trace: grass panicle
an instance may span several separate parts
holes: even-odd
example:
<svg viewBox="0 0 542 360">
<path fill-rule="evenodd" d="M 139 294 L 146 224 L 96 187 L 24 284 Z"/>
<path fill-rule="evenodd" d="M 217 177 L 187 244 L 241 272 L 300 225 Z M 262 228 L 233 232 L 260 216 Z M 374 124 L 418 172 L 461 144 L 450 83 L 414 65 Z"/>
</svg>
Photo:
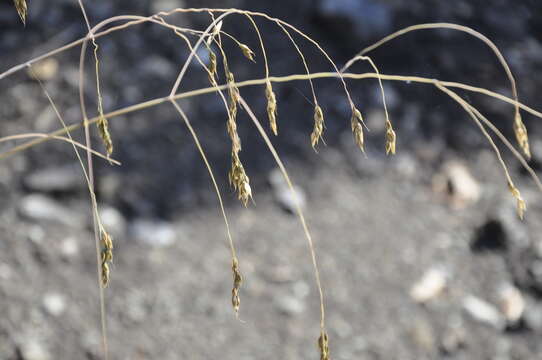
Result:
<svg viewBox="0 0 542 360">
<path fill-rule="evenodd" d="M 246 45 L 241 43 L 239 43 L 239 46 L 244 56 L 248 59 L 253 62 L 255 62 L 255 58 L 254 60 L 255 55 L 253 51 Z"/>
<path fill-rule="evenodd" d="M 351 127 L 356 145 L 357 145 L 362 152 L 365 153 L 364 145 L 363 120 L 361 112 L 357 108 L 353 108 L 351 120 Z"/>
<path fill-rule="evenodd" d="M 329 341 L 327 333 L 323 329 L 318 339 L 318 347 L 320 351 L 320 360 L 330 360 Z"/>
<path fill-rule="evenodd" d="M 314 110 L 314 126 L 313 130 L 311 134 L 311 144 L 313 148 L 314 149 L 322 137 L 324 128 L 324 117 L 322 109 L 318 104 L 316 104 Z"/>
<path fill-rule="evenodd" d="M 208 71 L 209 73 L 208 75 L 210 83 L 214 86 L 218 83 L 216 81 L 217 67 L 217 57 L 215 53 L 212 50 L 210 46 L 207 46 L 209 59 Z"/>
<path fill-rule="evenodd" d="M 529 143 L 527 129 L 525 125 L 522 120 L 521 116 L 518 111 L 515 116 L 514 125 L 514 132 L 518 143 L 523 152 L 527 159 L 531 159 L 531 155 Z"/>
<path fill-rule="evenodd" d="M 28 10 L 26 0 L 14 0 L 14 4 L 17 12 L 20 18 L 23 23 L 23 25 L 26 25 L 26 19 Z"/>
<path fill-rule="evenodd" d="M 518 217 L 522 220 L 523 220 L 525 211 L 526 211 L 526 204 L 520 193 L 520 192 L 515 186 L 511 180 L 508 181 L 508 186 L 509 190 L 512 195 L 516 200 L 517 203 L 516 206 Z"/>
<path fill-rule="evenodd" d="M 99 134 L 103 142 L 108 156 L 110 156 L 113 152 L 113 144 L 109 130 L 108 121 L 106 117 L 102 114 L 101 115 L 97 123 L 98 131 L 99 129 Z"/>
<path fill-rule="evenodd" d="M 102 285 L 104 288 L 108 286 L 110 278 L 110 270 L 109 266 L 113 261 L 113 243 L 111 235 L 102 227 L 100 230 L 101 254 L 102 281 Z"/>
<path fill-rule="evenodd" d="M 232 295 L 232 305 L 237 316 L 238 316 L 240 307 L 240 302 L 239 291 L 242 284 L 243 280 L 239 267 L 238 259 L 235 256 L 232 261 L 233 282 Z"/>
<path fill-rule="evenodd" d="M 238 152 L 232 151 L 232 163 L 230 171 L 228 175 L 229 182 L 232 187 L 238 192 L 238 198 L 246 208 L 249 200 L 252 199 L 252 194 L 249 177 L 247 176 L 243 166 L 240 160 Z"/>
<path fill-rule="evenodd" d="M 277 122 L 276 123 L 277 109 L 277 105 L 276 96 L 272 88 L 271 82 L 267 80 L 266 85 L 265 94 L 267 101 L 267 111 L 270 127 L 274 135 L 278 135 Z"/>
<path fill-rule="evenodd" d="M 387 155 L 391 154 L 395 156 L 396 150 L 396 134 L 394 130 L 390 121 L 388 121 L 390 120 L 386 121 L 386 139 L 385 150 Z"/>
</svg>

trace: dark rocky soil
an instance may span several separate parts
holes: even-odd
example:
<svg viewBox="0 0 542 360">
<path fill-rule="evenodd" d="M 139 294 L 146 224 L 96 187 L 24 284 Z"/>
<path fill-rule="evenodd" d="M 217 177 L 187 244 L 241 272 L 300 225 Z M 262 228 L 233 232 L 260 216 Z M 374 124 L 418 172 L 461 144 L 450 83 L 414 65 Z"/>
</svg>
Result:
<svg viewBox="0 0 542 360">
<path fill-rule="evenodd" d="M 525 222 L 519 221 L 498 162 L 481 134 L 457 105 L 428 86 L 396 83 L 386 84 L 388 103 L 398 136 L 398 153 L 394 158 L 383 155 L 383 115 L 376 81 L 348 82 L 369 126 L 366 157 L 352 144 L 347 103 L 336 80 L 315 81 L 319 100 L 326 113 L 326 143 L 316 155 L 309 145 L 313 108 L 307 83 L 276 84 L 280 135 L 274 141 L 298 187 L 295 195 L 284 189 L 268 151 L 244 113 L 238 118 L 243 147 L 242 157 L 253 186 L 255 204 L 243 209 L 226 183 L 229 153 L 222 108 L 212 95 L 181 102 L 193 121 L 212 162 L 224 194 L 245 282 L 242 288 L 240 321 L 236 319 L 229 302 L 232 282 L 229 251 L 215 195 L 193 142 L 172 108 L 165 105 L 110 120 L 120 168 L 96 160 L 98 196 L 104 222 L 115 238 L 115 256 L 110 287 L 106 291 L 108 335 L 111 359 L 318 359 L 319 305 L 308 247 L 298 220 L 291 212 L 293 197 L 303 203 L 316 246 L 324 289 L 332 359 L 537 359 L 542 357 L 542 221 L 542 195 L 510 155 L 504 156 L 528 206 Z M 88 195 L 71 147 L 51 141 L 3 161 L 0 169 L 0 360 L 102 359 L 95 255 Z M 340 65 L 358 50 L 401 27 L 423 22 L 447 21 L 472 26 L 494 40 L 509 61 L 517 80 L 521 100 L 538 109 L 537 95 L 542 83 L 535 75 L 542 64 L 541 23 L 537 16 L 542 8 L 538 1 L 410 1 L 329 0 L 288 2 L 210 1 L 87 2 L 92 23 L 116 14 L 148 14 L 178 6 L 238 7 L 266 12 L 294 24 L 315 37 Z M 178 38 L 154 26 L 143 26 L 100 41 L 106 111 L 167 94 L 187 54 Z M 510 94 L 502 69 L 482 43 L 450 30 L 411 34 L 373 53 L 382 72 L 432 77 L 474 84 Z M 0 4 L 0 71 L 84 35 L 84 27 L 76 1 L 58 1 L 54 5 L 30 0 L 30 21 L 23 31 L 9 0 Z M 59 124 L 38 86 L 23 72 L 0 81 L 0 136 L 56 130 Z M 77 91 L 79 50 L 57 56 L 59 70 L 45 83 L 68 123 L 80 121 Z M 273 76 L 304 72 L 293 51 L 274 28 L 261 22 Z M 511 137 L 512 107 L 478 96 L 462 94 Z M 252 66 L 232 46 L 230 59 L 238 80 L 262 76 L 261 59 Z M 532 140 L 534 169 L 538 170 L 542 161 L 542 133 L 537 119 L 524 115 Z M 246 19 L 236 18 L 223 27 L 257 50 L 257 38 L 247 31 Z M 262 119 L 266 117 L 263 88 L 241 90 Z M 206 76 L 193 65 L 183 90 L 206 86 Z M 202 28 L 209 22 L 205 16 L 177 17 L 180 26 Z M 304 44 L 313 71 L 330 70 L 324 60 Z M 88 86 L 89 109 L 94 109 L 94 87 Z M 0 143 L 3 152 L 16 143 Z M 354 71 L 370 71 L 359 64 Z"/>
</svg>

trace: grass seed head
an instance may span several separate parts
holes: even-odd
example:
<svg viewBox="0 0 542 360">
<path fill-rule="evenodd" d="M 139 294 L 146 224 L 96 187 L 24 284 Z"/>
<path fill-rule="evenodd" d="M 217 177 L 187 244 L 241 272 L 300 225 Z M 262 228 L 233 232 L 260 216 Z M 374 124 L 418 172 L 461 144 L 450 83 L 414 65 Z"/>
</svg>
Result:
<svg viewBox="0 0 542 360">
<path fill-rule="evenodd" d="M 210 47 L 208 47 L 209 55 L 209 63 L 208 67 L 209 73 L 209 79 L 211 83 L 211 84 L 215 85 L 216 84 L 215 75 L 216 77 L 217 67 L 217 59 L 216 54 L 212 51 Z"/>
<path fill-rule="evenodd" d="M 275 136 L 278 134 L 276 119 L 277 111 L 277 105 L 275 93 L 273 91 L 272 86 L 270 81 L 267 81 L 266 86 L 265 93 L 267 100 L 267 112 L 271 129 Z"/>
<path fill-rule="evenodd" d="M 102 284 L 103 289 L 104 288 L 108 286 L 110 278 L 110 271 L 109 266 L 107 262 L 102 262 L 101 266 L 102 276 L 101 282 Z"/>
<path fill-rule="evenodd" d="M 526 204 L 521 195 L 520 192 L 510 180 L 508 183 L 509 192 L 510 191 L 512 195 L 516 200 L 517 202 L 516 209 L 517 207 L 517 213 L 520 219 L 523 220 L 525 211 L 526 211 Z"/>
<path fill-rule="evenodd" d="M 240 303 L 239 290 L 243 280 L 241 273 L 240 274 L 238 259 L 234 257 L 232 263 L 233 278 L 232 299 L 232 305 L 236 314 L 238 315 L 239 311 Z"/>
<path fill-rule="evenodd" d="M 252 197 L 252 193 L 251 188 L 249 183 L 250 181 L 247 175 L 241 162 L 237 152 L 232 151 L 232 166 L 228 175 L 230 185 L 238 192 L 238 199 L 242 202 L 244 206 L 247 206 L 248 202 Z"/>
<path fill-rule="evenodd" d="M 239 91 L 237 87 L 235 85 L 235 79 L 233 73 L 229 71 L 226 71 L 226 78 L 228 86 L 229 102 L 228 109 L 229 107 L 230 118 L 232 118 L 234 122 L 237 114 L 237 104 L 239 100 Z"/>
<path fill-rule="evenodd" d="M 364 137 L 363 128 L 362 124 L 363 120 L 362 116 L 360 112 L 357 108 L 353 108 L 353 111 L 351 121 L 352 130 L 354 137 L 355 142 L 362 152 L 365 152 L 364 147 Z"/>
<path fill-rule="evenodd" d="M 514 126 L 514 131 L 517 141 L 521 148 L 525 156 L 529 159 L 531 158 L 530 148 L 529 143 L 527 130 L 525 125 L 522 120 L 520 113 L 518 112 L 515 117 Z"/>
<path fill-rule="evenodd" d="M 240 47 L 242 51 L 244 56 L 248 59 L 253 62 L 255 62 L 254 58 L 255 54 L 254 53 L 247 45 L 240 43 L 239 46 Z"/>
<path fill-rule="evenodd" d="M 100 230 L 100 239 L 102 248 L 101 251 L 102 286 L 105 288 L 109 284 L 110 272 L 109 263 L 112 263 L 113 259 L 113 245 L 112 238 L 109 233 L 106 232 L 102 227 Z"/>
<path fill-rule="evenodd" d="M 99 129 L 99 134 L 103 142 L 109 157 L 112 154 L 113 150 L 113 145 L 112 141 L 108 127 L 108 121 L 106 117 L 102 115 L 101 115 L 97 123 L 98 131 Z"/>
<path fill-rule="evenodd" d="M 21 20 L 25 26 L 26 21 L 27 11 L 27 7 L 26 0 L 14 0 L 15 7 Z"/>
<path fill-rule="evenodd" d="M 327 334 L 323 329 L 318 340 L 318 346 L 320 350 L 320 360 L 330 360 L 329 349 L 328 340 L 328 336 Z"/>
<path fill-rule="evenodd" d="M 227 122 L 227 129 L 228 135 L 229 135 L 232 142 L 232 152 L 237 153 L 241 150 L 241 141 L 237 131 L 237 126 L 235 120 L 235 119 L 230 117 Z"/>
<path fill-rule="evenodd" d="M 314 149 L 317 144 L 322 137 L 324 126 L 324 119 L 323 112 L 320 106 L 316 104 L 314 111 L 314 128 L 312 133 L 311 134 L 311 144 Z"/>
<path fill-rule="evenodd" d="M 387 156 L 390 152 L 394 156 L 396 152 L 396 135 L 391 123 L 388 119 L 386 122 L 386 143 L 385 147 Z"/>
</svg>

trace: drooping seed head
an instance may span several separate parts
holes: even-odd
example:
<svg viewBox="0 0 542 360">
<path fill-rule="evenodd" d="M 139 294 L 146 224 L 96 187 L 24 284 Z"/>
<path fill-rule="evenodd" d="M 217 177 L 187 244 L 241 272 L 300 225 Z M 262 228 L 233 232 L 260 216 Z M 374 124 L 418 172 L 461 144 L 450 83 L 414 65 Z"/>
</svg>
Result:
<svg viewBox="0 0 542 360">
<path fill-rule="evenodd" d="M 514 198 L 515 198 L 517 203 L 516 206 L 518 217 L 522 220 L 523 220 L 525 211 L 526 211 L 526 204 L 521 195 L 520 192 L 511 181 L 508 181 L 508 186 L 509 190 Z"/>
<path fill-rule="evenodd" d="M 353 108 L 353 111 L 351 119 L 351 125 L 354 138 L 355 142 L 362 152 L 365 152 L 364 147 L 364 140 L 363 125 L 362 127 L 363 120 L 362 116 L 360 112 L 357 108 Z"/>
<path fill-rule="evenodd" d="M 230 171 L 228 175 L 230 185 L 238 192 L 238 199 L 242 202 L 244 206 L 247 206 L 248 202 L 252 197 L 252 192 L 251 190 L 249 177 L 247 176 L 243 166 L 240 160 L 238 153 L 232 150 L 232 165 Z"/>
<path fill-rule="evenodd" d="M 112 237 L 102 228 L 100 231 L 100 236 L 102 248 L 102 262 L 112 262 L 113 260 L 113 246 Z"/>
<path fill-rule="evenodd" d="M 209 66 L 208 64 L 209 77 L 210 83 L 214 85 L 217 83 L 216 82 L 215 78 L 217 70 L 217 59 L 216 54 L 212 51 L 210 47 L 208 47 L 209 55 Z"/>
<path fill-rule="evenodd" d="M 318 346 L 320 350 L 320 360 L 330 360 L 329 350 L 328 337 L 327 333 L 323 330 L 322 329 L 320 336 L 318 340 Z"/>
<path fill-rule="evenodd" d="M 276 119 L 277 111 L 277 106 L 275 93 L 273 91 L 272 86 L 270 81 L 267 81 L 266 84 L 265 94 L 267 99 L 267 112 L 271 129 L 274 135 L 278 134 Z"/>
<path fill-rule="evenodd" d="M 109 156 L 112 154 L 113 150 L 113 145 L 111 137 L 109 132 L 108 125 L 108 121 L 106 117 L 101 114 L 97 123 L 98 131 L 99 129 L 99 134 L 103 142 L 106 149 L 107 155 Z"/>
<path fill-rule="evenodd" d="M 396 135 L 391 123 L 388 119 L 386 122 L 386 143 L 385 147 L 386 153 L 387 155 L 391 153 L 393 155 L 395 155 L 396 151 Z"/>
<path fill-rule="evenodd" d="M 240 47 L 242 51 L 244 56 L 248 59 L 253 62 L 255 62 L 254 58 L 255 54 L 254 53 L 247 45 L 240 43 L 239 46 Z"/>
<path fill-rule="evenodd" d="M 228 109 L 229 107 L 230 118 L 232 118 L 234 122 L 237 114 L 237 104 L 239 100 L 239 91 L 235 84 L 235 79 L 233 73 L 229 71 L 226 71 L 226 78 L 228 86 L 229 102 Z"/>
<path fill-rule="evenodd" d="M 324 119 L 323 112 L 321 108 L 317 103 L 314 110 L 314 126 L 313 131 L 311 134 L 311 144 L 314 149 L 317 144 L 322 137 L 324 126 Z"/>
<path fill-rule="evenodd" d="M 243 280 L 242 276 L 239 269 L 238 259 L 234 257 L 232 263 L 233 278 L 232 299 L 232 305 L 236 314 L 238 315 L 240 306 L 240 303 L 239 290 Z"/>
<path fill-rule="evenodd" d="M 517 112 L 515 117 L 514 126 L 514 132 L 518 143 L 523 152 L 527 159 L 531 159 L 531 155 L 529 143 L 527 130 L 525 125 L 522 120 L 521 116 L 519 112 Z"/>
<path fill-rule="evenodd" d="M 101 267 L 102 276 L 101 281 L 103 289 L 104 288 L 108 286 L 110 278 L 110 271 L 109 266 L 107 262 L 102 262 Z"/>
<path fill-rule="evenodd" d="M 20 18 L 24 25 L 25 25 L 26 21 L 27 11 L 27 7 L 26 0 L 14 0 L 15 7 Z"/>
</svg>

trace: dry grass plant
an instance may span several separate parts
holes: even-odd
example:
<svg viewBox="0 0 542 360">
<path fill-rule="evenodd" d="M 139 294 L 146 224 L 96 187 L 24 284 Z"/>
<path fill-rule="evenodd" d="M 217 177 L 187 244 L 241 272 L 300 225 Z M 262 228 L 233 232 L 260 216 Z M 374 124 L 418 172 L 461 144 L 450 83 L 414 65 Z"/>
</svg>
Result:
<svg viewBox="0 0 542 360">
<path fill-rule="evenodd" d="M 309 81 L 314 109 L 314 127 L 310 137 L 310 144 L 315 150 L 320 141 L 324 142 L 324 111 L 318 102 L 313 80 L 325 78 L 339 79 L 351 109 L 350 122 L 355 143 L 364 154 L 364 123 L 362 113 L 354 103 L 344 79 L 362 80 L 377 79 L 380 88 L 385 115 L 385 152 L 392 155 L 396 153 L 397 137 L 388 113 L 383 81 L 398 81 L 432 85 L 458 103 L 475 123 L 492 147 L 503 170 L 506 185 L 515 201 L 519 218 L 523 218 L 526 208 L 525 202 L 514 183 L 502 154 L 490 133 L 494 134 L 527 170 L 538 188 L 542 191 L 542 184 L 526 160 L 531 157 L 527 129 L 522 119 L 520 109 L 542 119 L 542 113 L 519 102 L 515 80 L 505 59 L 493 42 L 475 30 L 461 25 L 442 23 L 420 24 L 397 31 L 358 53 L 340 70 L 320 45 L 308 35 L 286 22 L 263 13 L 235 9 L 179 8 L 149 16 L 116 16 L 105 20 L 92 27 L 85 11 L 83 0 L 78 0 L 88 32 L 86 37 L 70 43 L 0 73 L 0 80 L 28 67 L 33 75 L 32 67 L 36 62 L 81 45 L 79 91 L 82 122 L 67 125 L 53 99 L 38 76 L 34 76 L 53 109 L 61 125 L 59 129 L 48 134 L 32 133 L 11 135 L 0 138 L 0 142 L 26 140 L 0 154 L 1 160 L 49 140 L 60 140 L 71 144 L 87 183 L 93 211 L 104 359 L 109 357 L 104 292 L 104 288 L 110 283 L 114 244 L 110 234 L 102 224 L 94 190 L 93 157 L 104 159 L 115 165 L 121 164 L 113 158 L 113 137 L 108 126 L 109 121 L 122 115 L 169 102 L 176 110 L 190 133 L 207 169 L 217 197 L 231 254 L 231 270 L 233 275 L 232 304 L 235 314 L 239 316 L 243 278 L 221 193 L 213 171 L 195 130 L 178 100 L 216 92 L 224 105 L 226 132 L 231 141 L 231 168 L 228 175 L 229 181 L 243 205 L 247 206 L 253 195 L 249 179 L 240 157 L 242 148 L 236 120 L 239 106 L 246 112 L 274 158 L 289 187 L 293 189 L 294 185 L 279 155 L 265 129 L 241 94 L 241 88 L 263 86 L 262 94 L 267 100 L 267 113 L 269 128 L 274 136 L 278 135 L 278 103 L 273 87 L 274 82 Z M 189 57 L 180 70 L 169 96 L 153 99 L 106 113 L 103 107 L 100 79 L 99 52 L 98 38 L 147 22 L 169 29 L 185 43 L 189 52 Z M 512 98 L 482 88 L 459 83 L 419 77 L 382 74 L 367 53 L 408 32 L 431 29 L 448 29 L 462 32 L 475 37 L 489 46 L 503 67 L 511 85 Z M 305 73 L 277 77 L 271 76 L 265 45 L 256 20 L 274 23 L 293 46 L 304 66 Z M 481 113 L 458 94 L 457 90 L 482 94 L 512 105 L 514 109 L 513 128 L 520 151 Z M 325 302 L 314 242 L 302 209 L 296 203 L 296 211 L 306 238 L 313 267 L 320 305 L 320 327 L 317 342 L 321 360 L 330 360 L 329 340 L 325 322 Z M 228 58 L 223 45 L 223 41 L 231 41 L 237 45 L 242 55 L 253 63 L 260 55 L 263 59 L 265 78 L 237 81 L 228 64 Z M 87 115 L 84 90 L 86 53 L 89 41 L 93 47 L 95 78 L 97 93 L 97 115 L 91 118 Z M 247 18 L 249 26 L 257 36 L 260 50 L 255 52 L 246 44 L 241 43 L 235 36 L 222 30 L 222 24 L 235 14 Z M 207 74 L 211 86 L 195 90 L 179 92 L 189 65 L 194 58 Z M 204 30 L 181 28 L 167 21 L 175 13 L 193 14 L 198 13 L 209 14 L 209 26 Z M 333 72 L 312 72 L 299 44 L 300 40 L 316 48 L 332 67 Z M 90 134 L 92 125 L 96 125 L 105 149 L 104 155 L 92 147 Z M 359 61 L 367 61 L 374 72 L 361 73 L 347 72 L 353 64 Z M 16 9 L 23 23 L 26 23 L 27 7 L 25 0 L 14 0 Z M 71 133 L 81 129 L 85 131 L 85 145 L 72 140 Z M 197 51 L 203 47 L 208 53 L 210 59 L 207 63 L 200 58 Z M 216 79 L 221 66 L 226 84 L 219 84 Z M 86 164 L 80 153 L 81 149 L 87 154 Z"/>
</svg>

